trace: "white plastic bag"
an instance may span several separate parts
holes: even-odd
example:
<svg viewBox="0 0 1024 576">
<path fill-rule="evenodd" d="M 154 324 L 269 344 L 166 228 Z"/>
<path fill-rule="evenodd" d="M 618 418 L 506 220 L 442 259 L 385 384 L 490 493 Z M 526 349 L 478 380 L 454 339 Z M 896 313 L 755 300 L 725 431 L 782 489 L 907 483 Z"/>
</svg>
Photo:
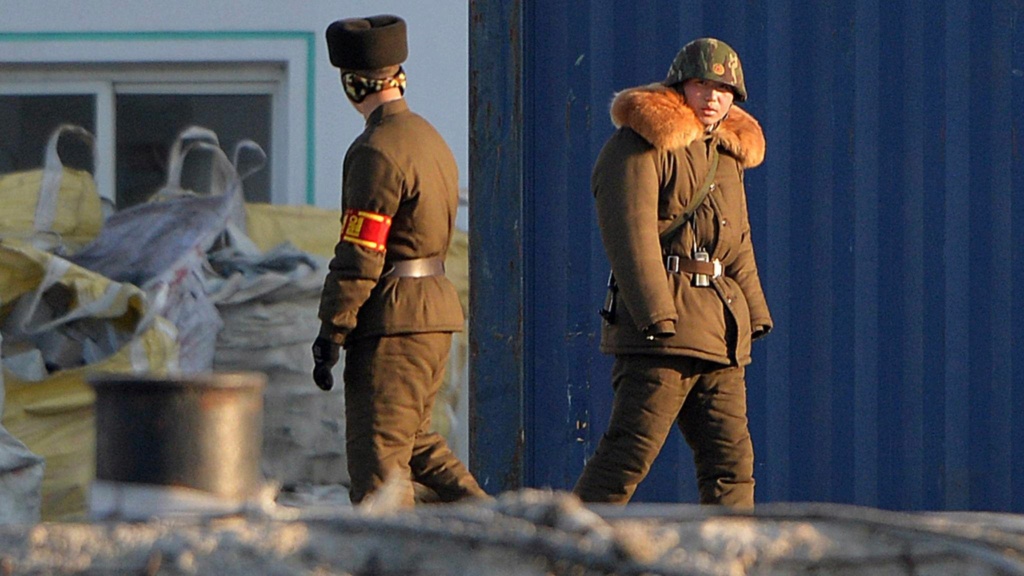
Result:
<svg viewBox="0 0 1024 576">
<path fill-rule="evenodd" d="M 177 328 L 180 347 L 180 369 L 185 375 L 212 370 L 215 343 L 222 321 L 204 286 L 203 274 L 208 251 L 226 231 L 230 223 L 245 225 L 241 179 L 231 162 L 218 146 L 215 134 L 202 127 L 189 127 L 180 134 L 171 151 L 166 185 L 149 201 L 116 213 L 110 217 L 96 240 L 72 257 L 75 263 L 113 279 L 134 284 L 142 288 L 156 303 L 157 313 L 171 321 Z M 214 160 L 209 195 L 200 195 L 181 188 L 182 165 L 186 156 L 197 149 L 211 153 Z"/>
<path fill-rule="evenodd" d="M 266 476 L 286 486 L 305 484 L 339 484 L 348 482 L 344 440 L 344 395 L 340 386 L 328 394 L 316 388 L 311 379 L 313 364 L 310 346 L 320 324 L 317 314 L 326 261 L 297 249 L 289 243 L 283 243 L 263 254 L 251 239 L 232 229 L 224 248 L 209 254 L 211 270 L 217 273 L 207 277 L 208 292 L 216 303 L 224 324 L 217 341 L 214 365 L 216 370 L 230 371 L 242 369 L 260 371 L 268 376 L 268 385 L 265 391 L 263 470 Z M 344 361 L 335 368 L 335 376 L 340 383 Z"/>
</svg>

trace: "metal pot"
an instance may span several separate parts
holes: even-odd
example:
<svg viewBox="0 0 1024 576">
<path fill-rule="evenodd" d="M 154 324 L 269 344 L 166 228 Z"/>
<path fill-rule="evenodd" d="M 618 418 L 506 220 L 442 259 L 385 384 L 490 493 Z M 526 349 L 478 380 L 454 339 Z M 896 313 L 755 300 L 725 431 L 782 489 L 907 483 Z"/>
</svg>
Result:
<svg viewBox="0 0 1024 576">
<path fill-rule="evenodd" d="M 254 496 L 262 484 L 260 469 L 262 439 L 263 388 L 266 384 L 266 376 L 252 371 L 171 377 L 157 377 L 142 375 L 103 375 L 88 380 L 96 392 L 96 479 L 100 481 L 133 483 L 193 488 L 224 498 L 242 500 Z"/>
</svg>

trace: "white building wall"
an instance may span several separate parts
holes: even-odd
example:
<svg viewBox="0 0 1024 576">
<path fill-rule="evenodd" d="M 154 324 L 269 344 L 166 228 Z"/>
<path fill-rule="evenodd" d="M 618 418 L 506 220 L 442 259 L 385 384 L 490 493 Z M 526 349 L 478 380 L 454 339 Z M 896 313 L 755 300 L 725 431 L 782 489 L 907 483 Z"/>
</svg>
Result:
<svg viewBox="0 0 1024 576">
<path fill-rule="evenodd" d="M 460 186 L 468 184 L 468 2 L 461 0 L 232 0 L 0 0 L 0 66 L 5 62 L 101 62 L 162 59 L 187 61 L 209 57 L 213 49 L 219 57 L 263 59 L 268 52 L 283 54 L 301 68 L 307 61 L 304 34 L 311 35 L 314 52 L 310 81 L 314 95 L 308 101 L 300 94 L 287 95 L 294 112 L 288 116 L 287 192 L 274 191 L 275 202 L 308 203 L 327 208 L 336 207 L 340 201 L 339 166 L 347 145 L 362 130 L 362 118 L 352 109 L 341 92 L 337 72 L 329 63 L 324 35 L 325 27 L 335 19 L 385 13 L 398 14 L 408 21 L 410 56 L 405 66 L 409 79 L 407 98 L 412 109 L 429 119 L 449 142 L 460 168 Z M 222 47 L 188 41 L 189 32 L 210 38 L 212 33 L 285 33 L 281 40 L 268 39 L 265 48 L 258 41 L 232 42 L 227 34 Z M 139 39 L 125 42 L 126 33 L 173 33 L 181 35 L 178 41 Z M 307 85 L 304 70 L 299 69 L 292 87 L 304 92 Z M 295 106 L 304 110 L 307 101 L 312 103 L 312 117 L 299 118 Z M 113 33 L 111 40 L 96 41 L 95 33 Z M 93 34 L 91 41 L 75 41 L 75 34 Z M 304 127 L 311 124 L 314 135 L 307 142 Z M 313 168 L 308 169 L 304 156 L 308 148 Z M 46 33 L 64 34 L 63 40 L 54 40 Z"/>
<path fill-rule="evenodd" d="M 290 67 L 283 126 L 274 125 L 288 133 L 286 149 L 275 148 L 274 153 L 285 156 L 284 176 L 276 175 L 273 183 L 288 189 L 271 191 L 275 202 L 337 208 L 340 202 L 340 165 L 347 146 L 362 131 L 363 119 L 348 103 L 341 90 L 337 71 L 330 65 L 323 31 L 332 20 L 392 12 L 408 22 L 410 54 L 405 66 L 409 81 L 406 97 L 411 108 L 435 125 L 453 149 L 460 171 L 460 187 L 468 186 L 468 1 L 461 0 L 0 0 L 0 84 L 12 81 L 3 73 L 5 64 L 38 64 L 42 72 L 37 81 L 46 86 L 47 65 L 176 62 L 202 62 L 205 57 L 220 60 L 285 60 Z M 456 422 L 467 422 L 467 371 L 464 357 L 450 368 L 462 399 L 457 408 Z M 453 423 L 453 449 L 466 460 L 468 437 L 465 425 Z M 467 207 L 460 208 L 459 228 L 467 230 Z M 97 170 L 101 169 L 102 158 L 97 158 Z"/>
</svg>

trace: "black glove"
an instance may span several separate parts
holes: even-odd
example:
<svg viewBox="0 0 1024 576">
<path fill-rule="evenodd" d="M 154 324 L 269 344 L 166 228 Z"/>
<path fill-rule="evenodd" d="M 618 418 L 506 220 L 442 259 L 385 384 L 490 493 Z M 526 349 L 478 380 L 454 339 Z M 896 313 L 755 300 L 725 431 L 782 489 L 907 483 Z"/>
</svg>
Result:
<svg viewBox="0 0 1024 576">
<path fill-rule="evenodd" d="M 332 369 L 337 363 L 339 359 L 339 346 L 328 338 L 320 336 L 316 338 L 312 346 L 313 360 L 314 358 L 313 380 L 319 388 L 325 391 L 330 391 L 333 387 L 333 382 Z"/>
</svg>

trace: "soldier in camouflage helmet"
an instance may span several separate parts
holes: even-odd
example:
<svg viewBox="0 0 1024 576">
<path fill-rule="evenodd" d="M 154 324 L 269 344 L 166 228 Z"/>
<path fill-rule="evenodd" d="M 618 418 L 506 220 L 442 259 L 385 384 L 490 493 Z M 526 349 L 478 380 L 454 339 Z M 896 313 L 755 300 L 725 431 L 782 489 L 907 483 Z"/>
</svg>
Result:
<svg viewBox="0 0 1024 576">
<path fill-rule="evenodd" d="M 673 61 L 663 84 L 669 86 L 679 84 L 691 78 L 720 82 L 731 87 L 735 95 L 735 102 L 744 102 L 747 97 L 742 68 L 737 53 L 725 42 L 712 38 L 702 38 L 690 42 L 681 49 Z"/>
<path fill-rule="evenodd" d="M 733 103 L 746 100 L 747 94 L 738 54 L 721 40 L 702 38 L 686 44 L 673 61 L 665 81 L 622 90 L 612 100 L 611 117 L 617 130 L 602 147 L 591 177 L 599 228 L 614 278 L 604 307 L 601 351 L 616 356 L 611 378 L 614 396 L 609 425 L 573 490 L 585 502 L 627 503 L 647 473 L 674 426 L 679 428 L 695 457 L 700 503 L 742 507 L 754 505 L 753 451 L 746 414 L 745 366 L 751 362 L 751 342 L 771 331 L 772 324 L 754 257 L 744 184 L 744 171 L 763 163 L 765 138 L 757 120 Z"/>
</svg>

